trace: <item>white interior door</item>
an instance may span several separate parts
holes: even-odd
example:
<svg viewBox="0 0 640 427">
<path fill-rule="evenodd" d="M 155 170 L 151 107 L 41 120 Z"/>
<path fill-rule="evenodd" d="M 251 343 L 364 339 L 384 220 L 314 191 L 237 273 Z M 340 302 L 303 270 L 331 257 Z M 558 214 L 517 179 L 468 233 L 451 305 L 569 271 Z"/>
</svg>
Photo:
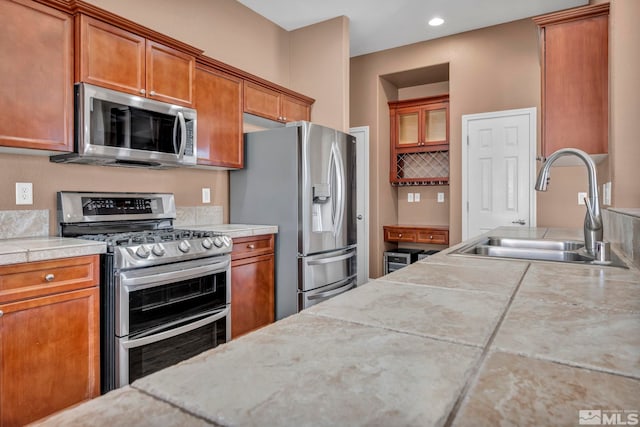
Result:
<svg viewBox="0 0 640 427">
<path fill-rule="evenodd" d="M 463 150 L 463 239 L 468 239 L 500 226 L 535 226 L 535 158 L 536 136 L 536 108 L 529 108 L 463 116 L 463 138 L 467 143 Z"/>
<path fill-rule="evenodd" d="M 356 174 L 357 198 L 357 273 L 358 277 L 357 284 L 360 285 L 366 283 L 369 278 L 369 181 L 369 126 L 351 128 L 349 133 L 355 137 L 357 149 L 356 155 L 357 170 Z"/>
</svg>

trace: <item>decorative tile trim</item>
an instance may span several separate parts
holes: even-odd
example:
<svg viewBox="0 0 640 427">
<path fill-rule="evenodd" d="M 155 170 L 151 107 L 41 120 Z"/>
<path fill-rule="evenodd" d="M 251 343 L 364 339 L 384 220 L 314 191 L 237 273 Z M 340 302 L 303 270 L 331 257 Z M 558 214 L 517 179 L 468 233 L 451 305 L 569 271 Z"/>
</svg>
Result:
<svg viewBox="0 0 640 427">
<path fill-rule="evenodd" d="M 49 236 L 49 210 L 9 210 L 7 211 L 0 211 L 0 239 L 35 237 Z"/>
</svg>

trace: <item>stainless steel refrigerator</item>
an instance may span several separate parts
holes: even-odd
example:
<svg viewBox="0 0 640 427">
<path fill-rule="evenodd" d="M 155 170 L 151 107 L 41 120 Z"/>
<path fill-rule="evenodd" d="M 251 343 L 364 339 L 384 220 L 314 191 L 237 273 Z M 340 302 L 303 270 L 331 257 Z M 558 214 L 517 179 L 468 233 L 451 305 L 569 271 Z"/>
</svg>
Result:
<svg viewBox="0 0 640 427">
<path fill-rule="evenodd" d="M 280 319 L 355 287 L 357 278 L 356 255 L 356 144 L 355 137 L 333 129 L 307 122 L 294 122 L 285 127 L 245 134 L 245 169 L 230 172 L 230 222 L 241 224 L 276 224 L 280 228 L 276 237 L 276 269 L 275 310 L 276 319 Z"/>
</svg>

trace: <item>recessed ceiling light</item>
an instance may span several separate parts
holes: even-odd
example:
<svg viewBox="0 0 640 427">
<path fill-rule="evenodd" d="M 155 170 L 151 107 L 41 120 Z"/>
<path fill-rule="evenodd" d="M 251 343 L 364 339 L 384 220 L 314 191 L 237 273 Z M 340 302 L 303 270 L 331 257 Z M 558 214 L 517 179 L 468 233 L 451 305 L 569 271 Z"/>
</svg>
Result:
<svg viewBox="0 0 640 427">
<path fill-rule="evenodd" d="M 435 17 L 428 21 L 428 24 L 431 26 L 438 26 L 443 24 L 444 22 L 445 21 L 441 18 L 439 17 Z"/>
</svg>

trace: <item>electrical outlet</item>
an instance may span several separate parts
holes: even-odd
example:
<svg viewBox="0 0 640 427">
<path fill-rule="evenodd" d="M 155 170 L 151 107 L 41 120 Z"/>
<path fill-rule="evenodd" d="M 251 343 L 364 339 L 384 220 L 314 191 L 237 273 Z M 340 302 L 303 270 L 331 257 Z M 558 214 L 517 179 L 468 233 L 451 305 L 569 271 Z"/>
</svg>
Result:
<svg viewBox="0 0 640 427">
<path fill-rule="evenodd" d="M 211 203 L 211 195 L 210 188 L 202 188 L 202 203 Z"/>
<path fill-rule="evenodd" d="M 414 193 L 414 202 L 420 202 L 420 193 Z"/>
<path fill-rule="evenodd" d="M 408 193 L 407 198 L 408 203 L 413 203 L 414 201 L 414 194 L 412 193 Z"/>
<path fill-rule="evenodd" d="M 578 192 L 578 205 L 585 205 L 584 199 L 587 197 L 587 193 L 585 192 Z"/>
<path fill-rule="evenodd" d="M 16 205 L 33 205 L 33 187 L 32 183 L 21 183 L 17 182 L 16 185 Z"/>
<path fill-rule="evenodd" d="M 444 203 L 445 199 L 445 196 L 443 192 L 438 192 L 437 195 L 437 202 L 440 203 Z"/>
</svg>

